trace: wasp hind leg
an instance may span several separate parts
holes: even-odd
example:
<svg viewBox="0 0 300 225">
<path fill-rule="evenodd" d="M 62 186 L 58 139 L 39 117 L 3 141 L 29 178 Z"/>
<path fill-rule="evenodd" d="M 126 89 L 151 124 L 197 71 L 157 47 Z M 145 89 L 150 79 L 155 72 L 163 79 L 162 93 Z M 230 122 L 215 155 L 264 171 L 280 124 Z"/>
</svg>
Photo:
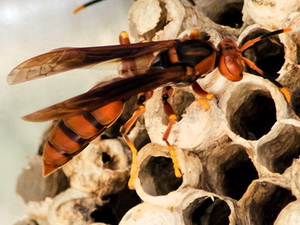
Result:
<svg viewBox="0 0 300 225">
<path fill-rule="evenodd" d="M 168 101 L 169 97 L 173 94 L 174 89 L 172 87 L 168 86 L 166 87 L 164 87 L 162 91 L 162 99 L 164 111 L 165 113 L 168 117 L 169 122 L 166 130 L 163 137 L 163 142 L 164 140 L 167 145 L 168 149 L 169 150 L 171 159 L 172 159 L 174 171 L 176 177 L 181 177 L 182 175 L 181 171 L 180 170 L 179 164 L 176 153 L 173 146 L 169 143 L 168 139 L 172 129 L 173 125 L 176 123 L 177 117 L 172 107 Z"/>
<path fill-rule="evenodd" d="M 140 115 L 142 115 L 146 110 L 145 106 L 145 102 L 150 98 L 152 97 L 153 93 L 153 91 L 149 91 L 145 92 L 138 95 L 138 98 L 136 104 L 136 109 L 135 111 L 129 120 L 120 128 L 120 132 L 130 149 L 132 154 L 132 162 L 131 169 L 130 178 L 128 182 L 128 186 L 130 189 L 134 189 L 134 182 L 137 176 L 138 169 L 137 164 L 137 152 L 138 152 L 134 144 L 127 135 L 129 131 Z"/>
</svg>

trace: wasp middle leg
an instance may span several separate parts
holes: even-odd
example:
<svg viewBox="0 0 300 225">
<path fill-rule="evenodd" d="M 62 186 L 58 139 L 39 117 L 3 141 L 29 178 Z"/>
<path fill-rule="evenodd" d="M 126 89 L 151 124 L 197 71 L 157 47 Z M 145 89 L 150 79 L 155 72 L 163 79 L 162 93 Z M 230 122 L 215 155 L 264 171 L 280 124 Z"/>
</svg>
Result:
<svg viewBox="0 0 300 225">
<path fill-rule="evenodd" d="M 202 106 L 207 110 L 211 109 L 210 108 L 210 105 L 208 101 L 209 99 L 209 101 L 213 99 L 214 97 L 214 95 L 207 92 L 203 90 L 199 84 L 198 84 L 196 80 L 192 85 L 192 88 L 194 92 L 198 95 L 199 95 L 199 98 L 197 99 L 198 103 Z"/>
<path fill-rule="evenodd" d="M 172 87 L 168 86 L 166 87 L 164 87 L 162 91 L 162 99 L 164 111 L 165 113 L 168 117 L 169 122 L 166 130 L 164 134 L 162 139 L 164 140 L 167 145 L 168 149 L 169 150 L 171 159 L 172 159 L 174 171 L 176 177 L 181 177 L 182 175 L 181 171 L 180 170 L 179 164 L 176 153 L 173 146 L 169 143 L 168 139 L 171 132 L 173 126 L 176 122 L 177 121 L 177 117 L 172 107 L 168 101 L 168 100 L 172 95 L 174 91 L 174 90 Z"/>
</svg>

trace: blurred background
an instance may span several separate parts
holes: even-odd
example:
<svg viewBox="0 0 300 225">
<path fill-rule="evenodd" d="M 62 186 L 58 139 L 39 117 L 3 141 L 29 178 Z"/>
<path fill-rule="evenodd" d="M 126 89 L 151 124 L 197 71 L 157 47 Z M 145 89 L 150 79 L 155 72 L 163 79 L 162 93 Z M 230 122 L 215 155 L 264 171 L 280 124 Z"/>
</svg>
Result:
<svg viewBox="0 0 300 225">
<path fill-rule="evenodd" d="M 106 0 L 87 8 L 75 15 L 71 12 L 78 6 L 84 4 L 88 0 L 0 0 L 0 7 L 0 115 L 0 214 L 0 224 L 13 224 L 17 221 L 26 217 L 18 201 L 15 191 L 15 185 L 18 176 L 26 165 L 28 157 L 36 153 L 43 133 L 49 123 L 33 123 L 22 121 L 20 117 L 29 113 L 74 96 L 86 91 L 111 72 L 104 73 L 96 70 L 82 70 L 72 71 L 46 78 L 16 85 L 10 86 L 6 83 L 6 78 L 9 72 L 20 63 L 29 58 L 56 48 L 65 47 L 76 47 L 118 44 L 118 36 L 121 30 L 128 30 L 127 13 L 133 1 L 129 0 Z"/>
</svg>

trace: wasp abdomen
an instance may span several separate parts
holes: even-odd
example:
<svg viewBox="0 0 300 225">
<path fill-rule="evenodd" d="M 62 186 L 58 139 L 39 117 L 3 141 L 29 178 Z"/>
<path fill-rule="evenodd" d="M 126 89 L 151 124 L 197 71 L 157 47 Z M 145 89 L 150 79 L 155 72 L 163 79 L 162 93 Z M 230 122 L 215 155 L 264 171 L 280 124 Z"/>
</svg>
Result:
<svg viewBox="0 0 300 225">
<path fill-rule="evenodd" d="M 53 129 L 45 146 L 43 155 L 44 165 L 44 176 L 48 175 L 71 160 L 74 156 L 81 152 L 91 141 L 104 132 L 106 128 L 113 124 L 123 111 L 124 105 L 123 101 L 116 101 L 95 110 L 79 115 L 71 117 L 61 120 L 57 123 Z"/>
</svg>

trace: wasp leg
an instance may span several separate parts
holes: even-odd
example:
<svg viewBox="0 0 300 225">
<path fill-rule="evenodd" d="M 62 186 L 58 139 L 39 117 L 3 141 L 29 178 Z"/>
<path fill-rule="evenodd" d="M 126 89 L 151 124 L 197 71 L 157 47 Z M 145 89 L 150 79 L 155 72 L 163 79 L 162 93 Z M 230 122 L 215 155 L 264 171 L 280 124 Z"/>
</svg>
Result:
<svg viewBox="0 0 300 225">
<path fill-rule="evenodd" d="M 199 32 L 198 30 L 193 29 L 190 33 L 188 39 L 192 39 L 201 40 L 207 41 L 211 38 L 210 37 L 206 32 Z"/>
<path fill-rule="evenodd" d="M 182 174 L 179 167 L 179 163 L 177 158 L 176 153 L 173 146 L 169 143 L 168 138 L 172 128 L 175 123 L 177 119 L 177 116 L 176 116 L 172 107 L 168 101 L 169 98 L 172 94 L 174 90 L 172 87 L 168 86 L 166 87 L 164 87 L 162 93 L 162 99 L 164 111 L 165 113 L 168 117 L 169 122 L 166 130 L 162 139 L 166 142 L 173 164 L 174 172 L 176 177 L 180 177 L 183 175 Z"/>
<path fill-rule="evenodd" d="M 145 92 L 138 95 L 138 98 L 136 104 L 136 110 L 128 121 L 120 128 L 120 132 L 130 149 L 132 153 L 132 162 L 131 169 L 130 178 L 128 182 L 128 186 L 130 189 L 134 189 L 134 182 L 137 176 L 138 169 L 137 166 L 137 152 L 138 152 L 134 144 L 127 135 L 130 129 L 136 121 L 140 115 L 144 113 L 146 110 L 145 106 L 145 102 L 150 98 L 152 97 L 153 93 L 153 91 L 149 91 Z"/>
<path fill-rule="evenodd" d="M 120 66 L 119 70 L 121 74 L 121 75 L 126 76 L 131 76 L 133 75 L 132 70 L 137 67 L 136 65 L 136 61 L 134 60 L 123 60 Z M 119 43 L 122 45 L 127 44 L 131 44 L 128 33 L 124 31 L 122 31 L 119 36 Z"/>
<path fill-rule="evenodd" d="M 192 84 L 192 88 L 195 93 L 200 96 L 197 100 L 199 104 L 205 108 L 207 110 L 211 109 L 210 108 L 210 105 L 208 101 L 206 100 L 212 100 L 214 98 L 213 94 L 208 93 L 202 89 L 198 83 L 196 82 L 195 82 Z"/>
</svg>

